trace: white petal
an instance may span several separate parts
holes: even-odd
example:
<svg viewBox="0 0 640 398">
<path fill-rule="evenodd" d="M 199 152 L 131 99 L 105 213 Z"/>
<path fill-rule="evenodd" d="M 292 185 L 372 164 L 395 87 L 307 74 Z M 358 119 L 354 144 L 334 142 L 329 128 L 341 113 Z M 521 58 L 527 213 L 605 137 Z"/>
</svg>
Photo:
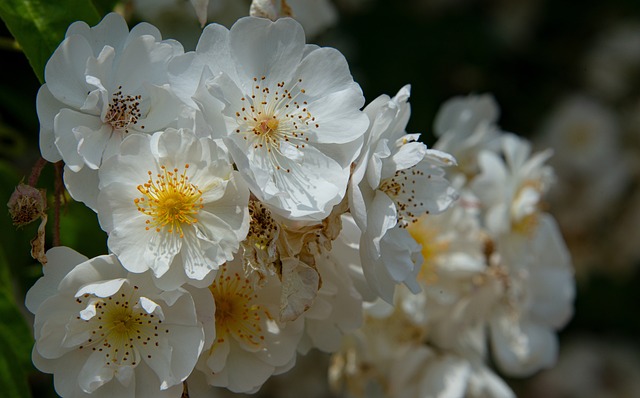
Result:
<svg viewBox="0 0 640 398">
<path fill-rule="evenodd" d="M 63 175 L 65 186 L 73 199 L 83 203 L 93 210 L 96 211 L 98 205 L 97 200 L 99 192 L 98 187 L 98 171 L 85 166 L 77 172 L 73 172 L 68 166 L 65 166 Z"/>
<path fill-rule="evenodd" d="M 78 375 L 78 383 L 80 388 L 86 393 L 94 393 L 98 388 L 112 380 L 114 376 L 114 370 L 106 365 L 105 353 L 95 350 L 88 358 Z"/>
<path fill-rule="evenodd" d="M 54 52 L 45 67 L 45 80 L 50 91 L 56 99 L 73 108 L 78 109 L 84 104 L 87 93 L 91 91 L 90 87 L 85 83 L 85 76 L 86 60 L 94 55 L 91 47 L 85 38 L 77 35 L 74 35 L 66 38 Z"/>
<path fill-rule="evenodd" d="M 303 29 L 298 23 L 291 19 L 280 19 L 275 22 L 260 18 L 245 17 L 237 21 L 230 30 L 229 43 L 232 56 L 236 64 L 242 66 L 243 81 L 251 82 L 254 77 L 266 76 L 268 86 L 280 81 L 289 81 L 292 73 L 301 59 L 304 48 L 305 40 Z M 249 87 L 245 87 L 249 93 Z"/>
<path fill-rule="evenodd" d="M 53 96 L 45 84 L 39 89 L 36 100 L 36 105 L 38 117 L 40 124 L 40 140 L 39 144 L 42 157 L 46 160 L 53 163 L 62 160 L 60 153 L 54 142 L 55 138 L 54 131 L 54 119 L 57 114 L 64 105 Z"/>
</svg>

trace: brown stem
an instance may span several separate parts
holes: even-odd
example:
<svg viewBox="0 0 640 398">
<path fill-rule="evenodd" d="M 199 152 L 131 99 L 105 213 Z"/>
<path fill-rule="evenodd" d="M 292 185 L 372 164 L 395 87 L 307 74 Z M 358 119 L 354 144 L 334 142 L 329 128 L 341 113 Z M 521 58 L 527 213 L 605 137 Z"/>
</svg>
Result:
<svg viewBox="0 0 640 398">
<path fill-rule="evenodd" d="M 184 381 L 183 384 L 183 392 L 181 396 L 181 398 L 189 398 L 189 394 L 188 390 L 187 381 Z"/>
<path fill-rule="evenodd" d="M 41 173 L 43 169 L 46 165 L 48 162 L 43 158 L 41 156 L 33 167 L 30 175 L 28 181 L 28 185 L 35 187 L 39 179 Z"/>
<path fill-rule="evenodd" d="M 62 172 L 63 164 L 60 160 L 60 162 L 55 163 L 55 184 L 54 207 L 54 221 L 53 242 L 53 246 L 61 246 L 60 235 L 60 215 L 61 201 L 63 197 L 64 193 L 64 186 L 62 180 Z"/>
</svg>

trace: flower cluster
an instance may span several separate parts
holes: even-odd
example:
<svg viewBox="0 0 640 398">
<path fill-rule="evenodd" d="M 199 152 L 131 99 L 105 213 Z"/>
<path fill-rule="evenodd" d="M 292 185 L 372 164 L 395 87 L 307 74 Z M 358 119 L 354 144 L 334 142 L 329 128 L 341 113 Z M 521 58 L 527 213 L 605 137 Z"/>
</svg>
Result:
<svg viewBox="0 0 640 398">
<path fill-rule="evenodd" d="M 204 29 L 195 51 L 185 53 L 180 42 L 162 39 L 158 29 L 144 22 L 130 30 L 122 17 L 110 13 L 96 27 L 74 22 L 46 66 L 45 80 L 37 99 L 42 156 L 50 162 L 64 161 L 64 183 L 71 196 L 96 212 L 101 228 L 107 233 L 109 254 L 89 259 L 64 246 L 50 249 L 44 275 L 29 292 L 26 305 L 35 315 L 34 364 L 42 371 L 54 374 L 56 391 L 64 397 L 97 396 L 153 396 L 157 397 L 204 396 L 214 386 L 247 393 L 256 392 L 270 376 L 292 369 L 298 354 L 314 349 L 337 353 L 345 336 L 363 324 L 363 302 L 380 299 L 392 304 L 399 284 L 417 294 L 421 289 L 421 264 L 432 257 L 416 228 L 454 205 L 459 195 L 447 178 L 446 169 L 456 170 L 456 159 L 447 152 L 457 148 L 429 149 L 405 130 L 410 114 L 408 85 L 391 98 L 383 95 L 367 105 L 359 85 L 352 78 L 345 58 L 335 49 L 306 44 L 302 27 L 292 19 L 241 18 L 229 29 L 213 23 Z M 533 183 L 526 186 L 513 220 L 500 212 L 506 205 L 495 196 L 496 222 L 527 226 L 539 187 Z M 508 259 L 476 270 L 479 277 L 500 279 Z M 498 194 L 490 185 L 506 183 L 490 179 L 497 170 L 487 169 L 476 180 L 484 192 Z M 496 166 L 489 153 L 480 167 Z M 531 173 L 537 173 L 540 162 L 532 161 Z"/>
<path fill-rule="evenodd" d="M 461 197 L 443 214 L 425 213 L 405 229 L 419 245 L 424 263 L 413 282 L 422 290 L 396 289 L 392 304 L 379 300 L 365 307 L 364 326 L 346 339 L 340 352 L 333 356 L 330 375 L 335 388 L 346 391 L 348 396 L 387 396 L 420 397 L 430 396 L 511 397 L 516 396 L 504 381 L 489 368 L 489 360 L 506 376 L 524 377 L 554 364 L 558 355 L 556 331 L 571 318 L 575 286 L 569 255 L 555 220 L 544 211 L 543 197 L 553 179 L 552 169 L 545 163 L 551 155 L 549 151 L 532 153 L 530 142 L 499 129 L 497 125 L 498 107 L 491 96 L 471 96 L 452 99 L 443 105 L 435 120 L 436 148 L 453 154 L 458 160 L 458 165 L 447 169 L 447 176 Z"/>
<path fill-rule="evenodd" d="M 499 109 L 490 95 L 454 98 L 443 105 L 435 120 L 436 145 L 430 149 L 406 129 L 411 114 L 409 85 L 392 96 L 382 95 L 367 104 L 340 51 L 307 44 L 302 26 L 292 19 L 240 18 L 230 29 L 214 23 L 204 28 L 195 51 L 185 52 L 179 41 L 163 40 L 158 28 L 143 22 L 130 30 L 123 18 L 112 12 L 94 27 L 74 22 L 45 68 L 45 81 L 37 96 L 41 154 L 48 162 L 64 161 L 64 183 L 71 196 L 93 210 L 108 239 L 108 254 L 89 259 L 67 247 L 53 247 L 44 256 L 44 193 L 17 190 L 9 204 L 16 224 L 24 224 L 43 216 L 38 257 L 44 265 L 44 275 L 27 294 L 26 307 L 35 315 L 33 361 L 39 370 L 54 374 L 55 390 L 63 397 L 109 396 L 206 397 L 218 386 L 239 393 L 256 393 L 271 376 L 287 372 L 296 364 L 296 356 L 316 349 L 333 354 L 329 375 L 336 392 L 354 396 L 515 396 L 496 372 L 521 378 L 554 364 L 557 356 L 557 331 L 570 319 L 575 288 L 571 261 L 555 220 L 545 210 L 544 197 L 554 179 L 549 150 L 535 153 L 527 141 L 497 127 Z M 280 15 L 275 2 L 255 1 L 251 14 L 275 18 Z M 595 146 L 593 156 L 582 159 L 584 170 L 603 148 Z"/>
</svg>

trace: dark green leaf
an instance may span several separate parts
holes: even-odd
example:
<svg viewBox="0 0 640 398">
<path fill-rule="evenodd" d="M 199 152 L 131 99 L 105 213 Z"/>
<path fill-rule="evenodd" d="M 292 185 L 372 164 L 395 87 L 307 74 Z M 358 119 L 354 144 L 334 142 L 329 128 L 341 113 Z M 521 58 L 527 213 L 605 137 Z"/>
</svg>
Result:
<svg viewBox="0 0 640 398">
<path fill-rule="evenodd" d="M 33 345 L 30 329 L 27 324 L 15 301 L 12 289 L 11 276 L 4 252 L 0 246 L 0 318 L 3 322 L 0 322 L 0 389 L 2 396 L 19 398 L 30 396 L 25 370 L 31 369 L 31 349 Z"/>
<path fill-rule="evenodd" d="M 4 21 L 11 33 L 19 43 L 41 83 L 44 81 L 44 67 L 50 56 L 62 40 L 68 27 L 72 22 L 80 20 L 84 21 L 91 25 L 95 25 L 100 19 L 100 15 L 90 0 L 1 0 L 0 5 L 0 16 Z"/>
<path fill-rule="evenodd" d="M 95 7 L 101 15 L 105 15 L 110 12 L 113 11 L 117 3 L 119 3 L 119 0 L 92 0 L 93 3 Z"/>
<path fill-rule="evenodd" d="M 16 366 L 16 357 L 12 346 L 11 348 L 10 342 L 0 339 L 0 391 L 2 391 L 2 396 L 9 398 L 27 398 L 31 396 L 28 385 L 26 375 L 23 368 L 19 366 Z"/>
</svg>

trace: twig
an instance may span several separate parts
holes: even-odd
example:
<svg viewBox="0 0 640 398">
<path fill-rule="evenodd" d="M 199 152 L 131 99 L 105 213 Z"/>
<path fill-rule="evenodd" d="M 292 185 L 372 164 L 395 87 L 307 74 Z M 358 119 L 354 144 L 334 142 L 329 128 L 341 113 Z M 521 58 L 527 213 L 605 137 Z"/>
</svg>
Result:
<svg viewBox="0 0 640 398">
<path fill-rule="evenodd" d="M 43 169 L 46 165 L 48 162 L 43 158 L 41 156 L 33 167 L 30 175 L 28 181 L 28 185 L 34 187 L 37 185 L 40 175 Z"/>
<path fill-rule="evenodd" d="M 61 200 L 64 194 L 64 187 L 62 181 L 62 170 L 63 164 L 60 160 L 60 162 L 55 163 L 55 185 L 54 208 L 54 220 L 53 243 L 52 241 L 53 246 L 61 246 L 60 235 L 60 216 Z"/>
</svg>

